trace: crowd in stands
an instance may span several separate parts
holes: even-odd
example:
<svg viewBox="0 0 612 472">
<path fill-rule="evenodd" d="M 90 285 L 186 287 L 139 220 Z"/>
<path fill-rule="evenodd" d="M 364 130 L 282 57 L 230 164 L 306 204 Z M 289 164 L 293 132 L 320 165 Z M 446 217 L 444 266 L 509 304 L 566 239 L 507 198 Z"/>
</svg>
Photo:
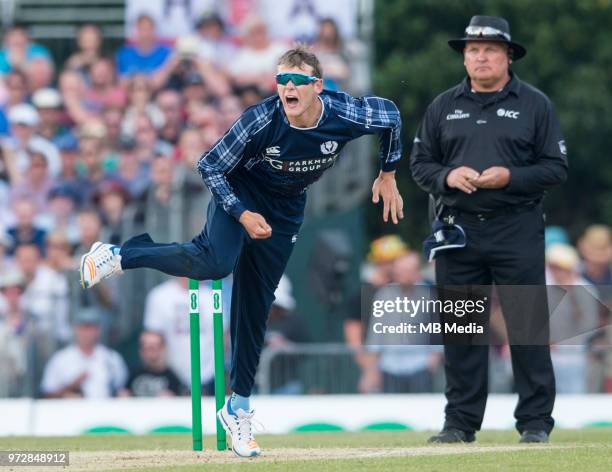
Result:
<svg viewBox="0 0 612 472">
<path fill-rule="evenodd" d="M 189 380 L 186 281 L 148 272 L 105 283 L 85 292 L 79 288 L 77 269 L 80 257 L 97 239 L 117 243 L 136 233 L 146 231 L 159 240 L 188 240 L 200 231 L 209 195 L 194 167 L 202 154 L 226 131 L 245 108 L 275 92 L 276 59 L 291 44 L 273 39 L 264 20 L 253 15 L 231 32 L 219 14 L 209 13 L 196 20 L 191 34 L 170 43 L 159 38 L 154 18 L 143 13 L 135 20 L 133 37 L 110 55 L 100 27 L 90 24 L 80 26 L 73 53 L 61 63 L 55 62 L 49 50 L 29 37 L 28 28 L 15 24 L 4 31 L 0 53 L 0 396 L 95 396 L 186 393 Z M 346 84 L 347 66 L 334 20 L 322 20 L 319 38 L 312 38 L 313 48 L 322 51 L 330 65 L 328 88 Z M 122 358 L 104 345 L 118 345 L 145 329 L 139 340 L 140 366 L 127 366 Z M 212 366 L 202 361 L 204 388 L 211 387 Z M 202 327 L 202 346 L 211 346 L 208 327 Z M 208 296 L 206 284 L 201 286 L 203 300 Z"/>
<path fill-rule="evenodd" d="M 193 34 L 170 44 L 159 39 L 154 19 L 144 14 L 137 18 L 133 36 L 112 55 L 106 55 L 105 39 L 97 25 L 85 25 L 79 29 L 74 52 L 62 63 L 55 63 L 48 49 L 30 39 L 27 28 L 15 25 L 5 30 L 0 55 L 0 396 L 64 397 L 161 396 L 187 394 L 189 385 L 187 281 L 143 270 L 110 280 L 86 291 L 80 289 L 77 269 L 81 255 L 98 239 L 118 244 L 136 232 L 149 232 L 156 241 L 187 240 L 201 230 L 206 204 L 210 196 L 194 168 L 203 151 L 210 148 L 246 107 L 275 92 L 276 59 L 289 45 L 273 39 L 264 20 L 249 16 L 236 31 L 229 31 L 219 14 L 207 14 L 195 22 Z M 411 346 L 412 352 L 394 351 L 360 352 L 355 359 L 362 372 L 359 391 L 430 391 L 442 360 L 440 348 Z M 588 228 L 575 251 L 564 239 L 549 254 L 550 278 L 560 284 L 591 284 L 594 288 L 611 284 L 610 260 L 612 249 L 609 227 L 599 226 Z M 373 243 L 368 279 L 376 288 L 397 281 L 401 291 L 431 279 L 419 256 L 398 240 Z M 350 89 L 350 67 L 337 26 L 332 19 L 323 19 L 311 46 L 321 59 L 327 89 Z M 576 372 L 588 363 L 588 377 L 574 391 L 612 391 L 612 357 L 609 340 L 595 338 L 584 353 L 556 360 Z M 271 348 L 308 341 L 308 329 L 300 325 L 288 280 L 282 282 L 271 315 L 266 344 Z M 204 392 L 212 393 L 211 325 L 202 324 L 201 341 L 203 348 L 202 373 Z M 347 344 L 356 347 L 362 344 L 358 307 L 346 325 Z M 114 348 L 130 341 L 138 344 L 138 358 L 128 363 Z M 201 283 L 201 299 L 210 299 L 210 287 Z M 284 392 L 295 391 L 289 378 L 281 387 Z M 584 310 L 586 319 L 601 316 L 590 308 Z M 610 322 L 600 317 L 598 323 Z"/>
<path fill-rule="evenodd" d="M 612 317 L 610 310 L 612 299 L 612 231 L 609 226 L 597 224 L 587 227 L 577 242 L 577 247 L 572 246 L 566 231 L 559 227 L 549 227 L 546 231 L 546 269 L 550 327 L 551 353 L 559 393 L 612 393 Z M 426 287 L 433 287 L 434 273 L 432 264 L 424 264 L 419 253 L 412 250 L 396 235 L 387 235 L 372 242 L 364 275 L 364 287 L 349 306 L 344 327 L 346 342 L 356 350 L 355 361 L 360 368 L 359 391 L 365 393 L 381 392 L 394 393 L 403 392 L 420 393 L 429 392 L 443 386 L 441 365 L 443 359 L 440 339 L 431 336 L 419 340 L 414 335 L 403 345 L 371 346 L 367 339 L 366 328 L 370 334 L 367 314 L 373 300 L 395 300 L 397 296 L 407 296 L 416 300 L 431 293 Z M 491 305 L 491 350 L 490 389 L 495 392 L 512 392 L 513 384 L 509 349 L 500 300 L 494 290 Z"/>
</svg>

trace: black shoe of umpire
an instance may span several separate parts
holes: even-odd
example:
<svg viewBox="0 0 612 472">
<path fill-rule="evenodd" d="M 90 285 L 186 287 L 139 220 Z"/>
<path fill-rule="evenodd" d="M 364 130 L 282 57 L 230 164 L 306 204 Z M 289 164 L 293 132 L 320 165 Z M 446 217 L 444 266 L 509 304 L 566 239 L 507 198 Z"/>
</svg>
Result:
<svg viewBox="0 0 612 472">
<path fill-rule="evenodd" d="M 428 443 L 470 443 L 475 441 L 475 437 L 474 433 L 470 433 L 454 428 L 445 428 L 439 433 L 433 436 L 428 439 Z"/>
<path fill-rule="evenodd" d="M 541 430 L 526 430 L 522 432 L 519 443 L 549 443 L 549 435 L 545 431 Z"/>
</svg>

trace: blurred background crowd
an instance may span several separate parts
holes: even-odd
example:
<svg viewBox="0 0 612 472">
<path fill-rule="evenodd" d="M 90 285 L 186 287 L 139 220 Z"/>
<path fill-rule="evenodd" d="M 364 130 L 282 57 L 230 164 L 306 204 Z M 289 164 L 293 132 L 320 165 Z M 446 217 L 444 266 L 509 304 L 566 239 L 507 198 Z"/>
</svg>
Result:
<svg viewBox="0 0 612 472">
<path fill-rule="evenodd" d="M 237 21 L 212 10 L 196 16 L 173 39 L 159 33 L 169 25 L 138 7 L 144 2 L 133 1 L 124 44 L 111 43 L 97 24 L 80 24 L 69 52 L 62 57 L 31 37 L 29 27 L 16 24 L 5 25 L 0 53 L 0 397 L 86 397 L 182 395 L 189 393 L 189 341 L 187 281 L 144 270 L 111 279 L 85 292 L 79 287 L 77 267 L 81 256 L 97 239 L 118 244 L 132 235 L 146 231 L 158 241 L 186 241 L 201 230 L 210 195 L 194 168 L 197 161 L 248 106 L 274 93 L 276 58 L 296 39 L 310 43 L 322 62 L 326 88 L 359 94 L 369 91 L 369 73 L 363 67 L 367 49 L 355 36 L 344 37 L 335 18 L 316 16 L 311 28 L 297 28 L 293 37 L 278 27 L 273 35 L 269 20 L 249 13 Z M 362 303 L 382 289 L 408 294 L 413 286 L 432 284 L 431 267 L 397 235 L 373 238 L 356 257 L 363 285 L 354 284 L 353 291 L 333 289 L 348 271 L 339 264 L 328 270 L 326 263 L 343 260 L 344 242 L 332 233 L 313 250 L 313 284 L 323 286 L 322 302 L 344 329 L 312 324 L 307 287 L 283 277 L 271 313 L 258 384 L 261 393 L 434 392 L 443 388 L 440 346 L 365 347 Z M 547 258 L 550 284 L 589 286 L 592 294 L 611 285 L 612 240 L 609 225 L 590 225 L 573 241 L 561 227 L 549 228 Z M 612 392 L 612 340 L 598 334 L 573 351 L 553 350 L 560 393 Z M 336 180 L 321 183 L 331 189 L 362 172 L 356 156 L 365 154 L 368 179 L 362 179 L 360 206 L 368 192 L 370 169 L 375 167 L 375 149 L 362 144 L 347 167 L 336 169 Z M 608 326 L 610 314 L 591 296 L 568 301 L 578 333 L 582 322 Z M 512 384 L 507 349 L 502 346 L 491 350 L 491 391 L 511 392 Z M 212 318 L 203 310 L 201 334 L 203 391 L 212 394 Z M 353 185 L 346 184 L 333 198 L 348 201 Z M 231 279 L 224 281 L 225 313 L 229 310 Z M 202 283 L 201 300 L 211 299 L 209 285 Z M 315 194 L 311 203 L 322 213 L 325 209 Z M 494 306 L 493 320 L 500 315 Z"/>
<path fill-rule="evenodd" d="M 142 271 L 86 291 L 80 289 L 77 269 L 81 255 L 98 239 L 118 244 L 133 234 L 146 231 L 160 241 L 187 241 L 201 230 L 210 195 L 194 168 L 199 158 L 232 124 L 245 108 L 275 93 L 276 59 L 297 39 L 309 42 L 326 69 L 325 86 L 329 89 L 350 89 L 350 60 L 334 18 L 317 17 L 308 34 L 295 38 L 270 34 L 266 20 L 250 13 L 231 28 L 217 11 L 209 11 L 171 31 L 174 37 L 160 35 L 160 27 L 169 28 L 137 0 L 127 5 L 126 42 L 110 49 L 101 27 L 91 22 L 79 26 L 71 49 L 60 62 L 42 42 L 34 41 L 27 26 L 12 23 L 4 28 L 0 58 L 0 396 L 87 396 L 181 394 L 188 392 L 189 376 L 186 280 L 170 280 L 162 274 Z M 207 383 L 213 374 L 207 351 L 202 362 L 203 376 Z M 203 319 L 202 346 L 211 346 L 208 327 Z M 225 283 L 228 303 L 232 282 Z M 208 288 L 203 284 L 202 300 L 206 300 Z"/>
</svg>

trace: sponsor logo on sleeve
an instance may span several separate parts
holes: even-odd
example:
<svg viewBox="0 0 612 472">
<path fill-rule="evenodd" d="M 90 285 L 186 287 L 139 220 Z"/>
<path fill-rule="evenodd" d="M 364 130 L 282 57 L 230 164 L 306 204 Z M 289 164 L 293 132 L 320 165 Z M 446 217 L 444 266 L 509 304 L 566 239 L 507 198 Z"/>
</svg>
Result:
<svg viewBox="0 0 612 472">
<path fill-rule="evenodd" d="M 565 140 L 559 140 L 558 143 L 559 148 L 562 155 L 566 155 L 567 154 L 567 150 L 565 142 Z"/>
</svg>

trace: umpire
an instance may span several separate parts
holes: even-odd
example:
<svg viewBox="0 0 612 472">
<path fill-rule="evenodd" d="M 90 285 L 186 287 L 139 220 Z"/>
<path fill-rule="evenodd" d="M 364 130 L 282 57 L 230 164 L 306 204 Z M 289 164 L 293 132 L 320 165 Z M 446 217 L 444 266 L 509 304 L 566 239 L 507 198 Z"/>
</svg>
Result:
<svg viewBox="0 0 612 472">
<path fill-rule="evenodd" d="M 509 70 L 509 65 L 526 55 L 526 49 L 511 39 L 509 24 L 503 17 L 474 16 L 461 39 L 449 40 L 449 46 L 463 55 L 467 77 L 459 84 L 438 96 L 429 106 L 415 138 L 411 156 L 412 174 L 419 186 L 436 198 L 436 216 L 447 228 L 457 225 L 464 240 L 435 252 L 437 285 L 518 285 L 543 286 L 545 282 L 544 261 L 544 216 L 541 202 L 546 190 L 563 182 L 567 175 L 566 150 L 558 119 L 548 98 Z M 489 347 L 485 345 L 452 345 L 445 343 L 446 396 L 445 421 L 442 432 L 430 438 L 430 442 L 472 442 L 481 426 L 487 397 Z M 520 442 L 546 442 L 554 424 L 552 413 L 555 396 L 555 382 L 548 344 L 544 342 L 539 345 L 511 345 L 512 364 L 519 400 L 515 412 L 516 426 L 521 436 Z M 507 325 L 513 312 L 501 300 Z M 544 301 L 539 311 L 548 309 Z"/>
</svg>

